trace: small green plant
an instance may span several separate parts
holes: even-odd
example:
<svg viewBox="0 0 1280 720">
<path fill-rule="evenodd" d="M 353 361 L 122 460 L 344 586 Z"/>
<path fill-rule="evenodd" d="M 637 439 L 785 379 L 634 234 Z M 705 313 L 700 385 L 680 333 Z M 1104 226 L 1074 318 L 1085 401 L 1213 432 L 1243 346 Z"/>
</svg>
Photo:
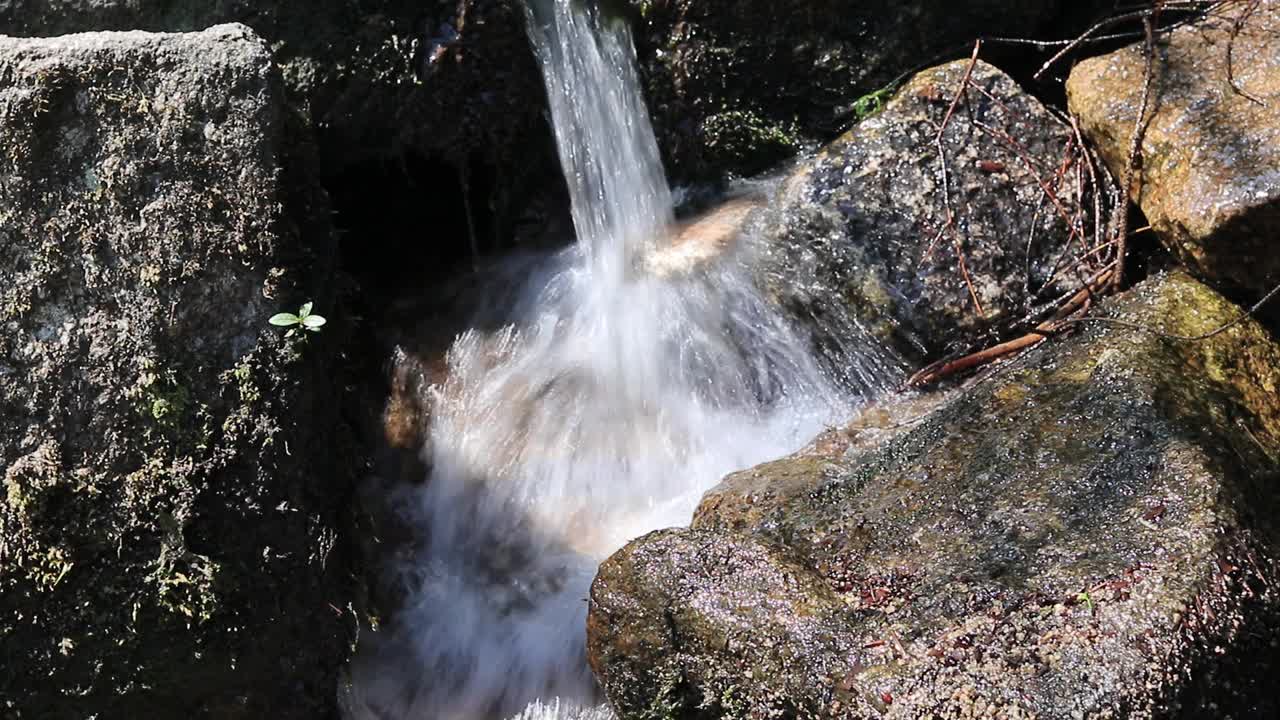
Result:
<svg viewBox="0 0 1280 720">
<path fill-rule="evenodd" d="M 852 109 L 855 121 L 860 121 L 877 113 L 883 109 L 888 99 L 897 87 L 894 83 L 859 97 L 853 104 Z"/>
<path fill-rule="evenodd" d="M 300 336 L 304 338 L 303 331 L 318 332 L 327 323 L 326 317 L 311 313 L 313 302 L 308 302 L 301 306 L 297 314 L 289 313 L 278 313 L 269 319 L 270 325 L 289 328 L 286 337 Z"/>
</svg>

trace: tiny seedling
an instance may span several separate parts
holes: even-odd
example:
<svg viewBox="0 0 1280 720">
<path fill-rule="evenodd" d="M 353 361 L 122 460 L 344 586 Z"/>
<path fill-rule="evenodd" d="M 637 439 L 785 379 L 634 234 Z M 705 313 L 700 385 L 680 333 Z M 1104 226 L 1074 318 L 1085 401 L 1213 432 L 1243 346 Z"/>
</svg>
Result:
<svg viewBox="0 0 1280 720">
<path fill-rule="evenodd" d="M 325 317 L 311 312 L 313 303 L 309 301 L 300 307 L 297 314 L 289 313 L 280 313 L 273 316 L 269 319 L 269 323 L 276 326 L 290 328 L 286 333 L 286 337 L 293 337 L 300 334 L 305 340 L 305 336 L 302 331 L 317 332 L 328 322 Z"/>
<path fill-rule="evenodd" d="M 877 113 L 882 110 L 896 89 L 896 84 L 891 84 L 859 97 L 852 106 L 852 110 L 855 121 L 860 121 Z"/>
</svg>

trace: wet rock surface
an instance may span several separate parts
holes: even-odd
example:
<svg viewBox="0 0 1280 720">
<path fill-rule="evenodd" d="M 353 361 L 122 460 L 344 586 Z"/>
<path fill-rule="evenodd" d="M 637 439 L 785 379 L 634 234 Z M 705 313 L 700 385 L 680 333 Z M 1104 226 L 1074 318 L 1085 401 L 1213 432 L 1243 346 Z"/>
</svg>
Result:
<svg viewBox="0 0 1280 720">
<path fill-rule="evenodd" d="M 802 160 L 782 185 L 760 233 L 766 248 L 759 276 L 778 302 L 818 330 L 819 344 L 829 353 L 858 325 L 916 364 L 996 341 L 1043 312 L 1103 267 L 1106 252 L 1086 253 L 1101 237 L 1098 209 L 1105 215 L 1107 178 L 1078 147 L 1072 129 L 1000 71 L 984 62 L 957 61 L 920 73 L 910 80 L 881 112 L 865 120 L 810 159 Z"/>
<path fill-rule="evenodd" d="M 638 16 L 636 35 L 648 88 L 649 106 L 673 172 L 681 176 L 731 171 L 746 175 L 764 170 L 809 144 L 828 139 L 847 127 L 856 115 L 852 107 L 860 95 L 871 92 L 924 65 L 965 54 L 979 35 L 1031 35 L 1057 16 L 1061 4 L 1055 0 L 1027 2 L 985 0 L 957 5 L 933 2 L 815 2 L 795 7 L 771 2 L 707 2 L 700 0 L 627 0 Z"/>
<path fill-rule="evenodd" d="M 6 717 L 321 717 L 332 711 L 338 666 L 345 660 L 355 623 L 351 566 L 337 538 L 350 488 L 349 451 L 330 378 L 343 321 L 333 309 L 333 243 L 324 195 L 315 185 L 313 150 L 285 140 L 292 119 L 267 44 L 242 25 L 227 25 L 196 34 L 96 33 L 49 39 L 0 38 L 0 357 L 0 713 Z M 310 300 L 332 322 L 304 343 L 290 340 L 266 319 Z"/>
<path fill-rule="evenodd" d="M 1149 108 L 1137 168 L 1141 183 L 1134 198 L 1166 245 L 1196 273 L 1226 287 L 1262 294 L 1280 282 L 1280 258 L 1276 238 L 1280 236 L 1280 2 L 1266 1 L 1229 3 L 1198 23 L 1175 30 L 1157 41 Z M 1081 126 L 1118 177 L 1125 171 L 1143 91 L 1145 59 L 1141 43 L 1108 55 L 1083 61 L 1072 70 L 1067 86 L 1071 111 L 1080 117 Z"/>
<path fill-rule="evenodd" d="M 691 529 L 661 531 L 635 541 L 604 563 L 591 591 L 589 657 L 614 706 L 625 717 L 898 717 L 1267 716 L 1277 711 L 1271 686 L 1280 631 L 1280 601 L 1275 594 L 1277 543 L 1275 483 L 1280 476 L 1280 347 L 1261 325 L 1247 321 L 1202 342 L 1183 342 L 1113 324 L 1089 323 L 1076 337 L 1041 346 L 1001 373 L 960 392 L 918 421 L 883 422 L 884 441 L 868 450 L 856 440 L 819 443 L 804 453 L 731 476 L 705 498 Z M 1201 334 L 1237 317 L 1239 309 L 1183 274 L 1152 279 L 1104 307 L 1104 315 L 1182 335 Z"/>
</svg>

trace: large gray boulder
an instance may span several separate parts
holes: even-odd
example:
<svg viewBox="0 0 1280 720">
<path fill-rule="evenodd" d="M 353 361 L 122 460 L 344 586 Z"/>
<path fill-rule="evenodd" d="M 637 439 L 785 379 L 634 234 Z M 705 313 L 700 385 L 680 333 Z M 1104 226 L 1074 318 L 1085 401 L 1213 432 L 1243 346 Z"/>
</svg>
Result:
<svg viewBox="0 0 1280 720">
<path fill-rule="evenodd" d="M 0 496 L 0 713 L 7 718 L 130 717 L 317 718 L 332 712 L 338 666 L 345 660 L 355 622 L 350 567 L 336 540 L 350 486 L 331 374 L 338 322 L 300 344 L 266 322 L 275 313 L 314 299 L 316 311 L 338 320 L 329 258 L 334 249 L 323 195 L 307 179 L 307 149 L 286 143 L 283 87 L 267 44 L 242 25 L 228 25 L 196 34 L 98 33 L 43 39 L 0 38 Z"/>
<path fill-rule="evenodd" d="M 1227 3 L 1201 21 L 1175 30 L 1157 42 L 1148 109 L 1131 194 L 1165 245 L 1195 273 L 1225 288 L 1244 291 L 1257 297 L 1280 283 L 1280 1 Z M 1067 86 L 1070 109 L 1118 177 L 1126 171 L 1145 78 L 1145 59 L 1142 42 L 1107 55 L 1083 61 L 1072 70 Z"/>
<path fill-rule="evenodd" d="M 864 421 L 844 443 L 832 437 L 797 455 L 732 475 L 705 497 L 690 529 L 663 530 L 634 541 L 603 564 L 591 591 L 588 646 L 591 664 L 621 717 L 812 717 L 887 718 L 1272 717 L 1279 709 L 1273 687 L 1280 645 L 1280 597 L 1276 595 L 1280 461 L 1280 347 L 1261 325 L 1249 320 L 1204 341 L 1179 341 L 1124 326 L 1091 323 L 1070 339 L 1043 345 L 1001 374 L 971 387 L 925 417 L 890 423 L 869 451 L 859 437 L 876 424 Z M 1238 317 L 1239 309 L 1183 274 L 1147 281 L 1105 308 L 1105 316 L 1183 336 L 1202 334 Z"/>
<path fill-rule="evenodd" d="M 955 61 L 917 74 L 898 91 L 881 112 L 863 121 L 814 156 L 801 161 L 781 187 L 760 226 L 765 254 L 758 267 L 762 283 L 781 305 L 816 329 L 822 348 L 837 347 L 860 327 L 916 364 L 988 345 L 1025 328 L 1106 265 L 1109 254 L 1085 249 L 1104 244 L 1108 178 L 1079 147 L 1071 128 L 1003 73 L 985 62 Z"/>
</svg>

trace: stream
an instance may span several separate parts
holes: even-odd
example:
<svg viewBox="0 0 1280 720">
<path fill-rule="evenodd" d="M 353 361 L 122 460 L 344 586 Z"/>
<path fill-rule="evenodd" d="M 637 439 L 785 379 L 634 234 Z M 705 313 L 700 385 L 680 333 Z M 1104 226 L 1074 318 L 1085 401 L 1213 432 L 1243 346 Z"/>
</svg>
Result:
<svg viewBox="0 0 1280 720">
<path fill-rule="evenodd" d="M 889 376 L 836 383 L 812 356 L 809 341 L 759 292 L 750 272 L 752 245 L 744 239 L 704 260 L 654 262 L 670 252 L 675 222 L 672 197 L 642 98 L 629 27 L 579 0 L 531 0 L 527 10 L 530 41 L 542 66 L 561 165 L 570 191 L 576 243 L 501 274 L 513 301 L 457 337 L 447 354 L 445 379 L 429 390 L 430 426 L 422 454 L 430 477 L 393 497 L 397 513 L 422 534 L 393 571 L 407 601 L 379 632 L 365 634 L 344 705 L 351 719 L 610 718 L 584 658 L 588 588 L 600 562 L 630 540 L 654 529 L 687 523 L 702 494 L 727 473 L 794 451 L 882 386 Z"/>
</svg>

